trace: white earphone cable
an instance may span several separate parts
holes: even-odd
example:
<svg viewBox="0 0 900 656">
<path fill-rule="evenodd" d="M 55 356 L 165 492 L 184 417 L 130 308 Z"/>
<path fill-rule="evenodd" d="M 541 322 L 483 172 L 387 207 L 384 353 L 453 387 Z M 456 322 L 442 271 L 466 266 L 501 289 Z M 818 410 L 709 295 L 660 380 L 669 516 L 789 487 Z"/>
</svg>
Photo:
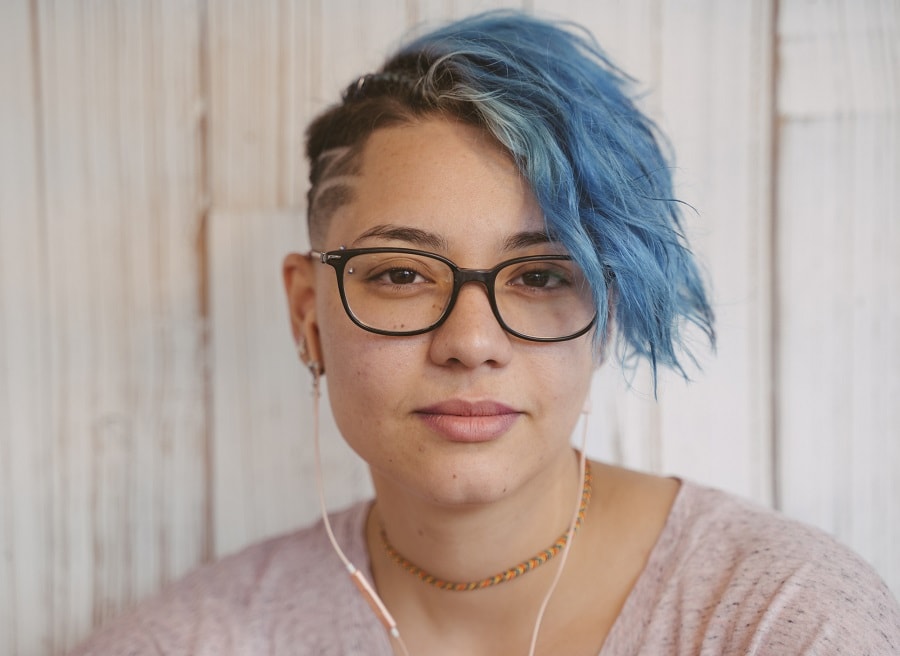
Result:
<svg viewBox="0 0 900 656">
<path fill-rule="evenodd" d="M 334 550 L 345 566 L 353 583 L 368 603 L 387 631 L 399 647 L 403 656 L 410 656 L 407 647 L 402 639 L 395 621 L 384 603 L 361 571 L 353 565 L 341 548 L 333 532 L 328 515 L 325 499 L 324 484 L 321 463 L 321 454 L 319 433 L 320 415 L 319 407 L 320 403 L 320 375 L 317 367 L 311 365 L 310 369 L 313 376 L 314 416 L 313 427 L 316 482 L 321 516 L 329 540 Z"/>
<path fill-rule="evenodd" d="M 588 416 L 590 412 L 590 407 L 586 404 L 584 411 L 579 461 L 578 495 L 574 513 L 569 526 L 566 544 L 561 555 L 559 564 L 550 586 L 540 606 L 534 625 L 528 655 L 534 656 L 541 626 L 549 603 L 562 575 L 575 534 L 577 521 L 581 503 L 581 498 L 586 467 L 586 449 Z"/>
</svg>

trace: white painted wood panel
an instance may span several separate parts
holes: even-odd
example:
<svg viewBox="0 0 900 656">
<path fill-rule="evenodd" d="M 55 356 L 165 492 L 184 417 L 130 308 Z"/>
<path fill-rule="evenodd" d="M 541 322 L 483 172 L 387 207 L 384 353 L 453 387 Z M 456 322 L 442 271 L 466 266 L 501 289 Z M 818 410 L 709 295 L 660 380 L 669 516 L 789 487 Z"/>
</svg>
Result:
<svg viewBox="0 0 900 656">
<path fill-rule="evenodd" d="M 723 2 L 696 0 L 689 2 L 663 2 L 661 62 L 661 124 L 675 146 L 676 188 L 679 197 L 697 209 L 684 211 L 687 233 L 710 278 L 719 340 L 715 356 L 700 352 L 703 369 L 689 386 L 669 376 L 661 395 L 662 462 L 666 472 L 688 476 L 763 502 L 771 501 L 770 453 L 769 234 L 772 56 L 772 2 Z"/>
<path fill-rule="evenodd" d="M 410 0 L 406 3 L 408 23 L 415 31 L 420 27 L 432 26 L 481 12 L 501 8 L 507 8 L 528 10 L 533 9 L 535 3 L 531 0 Z"/>
<path fill-rule="evenodd" d="M 49 506 L 52 477 L 46 466 L 53 454 L 49 415 L 42 403 L 48 384 L 48 355 L 43 302 L 46 290 L 45 222 L 42 193 L 40 147 L 34 69 L 37 65 L 32 47 L 30 7 L 27 0 L 0 4 L 0 179 L 0 555 L 0 653 L 9 654 L 45 651 L 48 634 L 47 616 L 40 612 L 47 600 L 49 582 L 42 572 L 50 556 L 50 528 L 46 512 Z"/>
<path fill-rule="evenodd" d="M 781 69 L 778 92 L 779 134 L 777 227 L 778 407 L 778 477 L 782 507 L 788 514 L 812 522 L 834 534 L 876 566 L 895 592 L 900 591 L 900 428 L 900 242 L 900 7 L 894 2 L 841 2 L 824 5 L 784 0 L 778 27 Z"/>
<path fill-rule="evenodd" d="M 23 133 L 10 152 L 22 166 L 18 175 L 5 175 L 15 164 L 4 155 L 4 193 L 20 199 L 12 215 L 3 206 L 3 371 L 6 411 L 0 425 L 12 488 L 13 509 L 4 522 L 3 599 L 14 608 L 0 619 L 0 640 L 15 641 L 5 653 L 59 653 L 97 623 L 194 566 L 203 558 L 207 533 L 203 337 L 196 244 L 199 229 L 198 44 L 197 15 L 192 5 L 31 3 L 32 10 L 12 16 L 4 3 L 3 38 L 14 36 L 19 52 L 14 59 L 29 75 L 27 88 L 20 88 L 19 115 L 4 121 L 4 132 Z"/>
</svg>

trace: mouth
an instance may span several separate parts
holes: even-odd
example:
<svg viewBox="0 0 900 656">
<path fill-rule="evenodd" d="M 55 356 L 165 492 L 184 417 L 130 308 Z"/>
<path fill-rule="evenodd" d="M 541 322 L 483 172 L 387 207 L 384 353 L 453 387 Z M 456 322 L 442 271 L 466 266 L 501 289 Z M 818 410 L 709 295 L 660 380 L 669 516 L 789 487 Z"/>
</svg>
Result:
<svg viewBox="0 0 900 656">
<path fill-rule="evenodd" d="M 492 401 L 471 402 L 455 399 L 418 409 L 415 413 L 427 427 L 450 442 L 470 443 L 487 442 L 498 438 L 507 432 L 523 413 L 503 404 Z"/>
</svg>

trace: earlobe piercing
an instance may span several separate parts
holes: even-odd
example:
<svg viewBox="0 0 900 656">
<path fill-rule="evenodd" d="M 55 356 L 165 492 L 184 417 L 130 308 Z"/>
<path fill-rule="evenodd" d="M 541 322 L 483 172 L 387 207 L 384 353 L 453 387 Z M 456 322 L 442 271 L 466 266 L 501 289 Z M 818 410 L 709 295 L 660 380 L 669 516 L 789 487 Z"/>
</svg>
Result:
<svg viewBox="0 0 900 656">
<path fill-rule="evenodd" d="M 305 338 L 300 338 L 297 344 L 297 353 L 299 358 L 305 365 L 316 380 L 324 371 L 324 369 L 318 361 L 314 359 L 311 359 Z"/>
<path fill-rule="evenodd" d="M 306 364 L 308 363 L 309 355 L 307 346 L 304 338 L 300 338 L 297 344 L 297 352 L 298 356 L 303 363 Z"/>
</svg>

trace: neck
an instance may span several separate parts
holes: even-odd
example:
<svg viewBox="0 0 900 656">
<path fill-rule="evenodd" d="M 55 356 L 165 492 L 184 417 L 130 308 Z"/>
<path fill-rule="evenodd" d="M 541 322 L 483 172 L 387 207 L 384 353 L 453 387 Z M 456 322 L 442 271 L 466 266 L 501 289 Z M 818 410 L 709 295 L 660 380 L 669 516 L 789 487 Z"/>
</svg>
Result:
<svg viewBox="0 0 900 656">
<path fill-rule="evenodd" d="M 473 504 L 450 504 L 411 496 L 375 477 L 378 501 L 369 520 L 368 541 L 373 570 L 379 589 L 401 593 L 404 598 L 416 598 L 420 604 L 434 601 L 442 605 L 464 601 L 469 608 L 474 600 L 493 597 L 487 590 L 460 592 L 437 589 L 400 567 L 387 556 L 381 538 L 382 527 L 396 551 L 435 577 L 452 581 L 475 581 L 497 574 L 546 549 L 568 529 L 577 503 L 581 497 L 582 483 L 576 454 L 567 450 L 559 459 L 528 480 L 510 488 L 497 498 L 488 502 Z M 520 595 L 533 581 L 536 590 L 545 590 L 557 564 L 552 561 L 496 588 L 508 588 Z"/>
<path fill-rule="evenodd" d="M 539 476 L 494 503 L 458 509 L 439 504 L 387 505 L 380 498 L 366 525 L 372 571 L 377 589 L 394 616 L 411 653 L 492 655 L 526 654 L 539 607 L 561 562 L 559 558 L 510 582 L 482 590 L 454 593 L 427 585 L 392 562 L 384 552 L 379 536 L 381 513 L 388 509 L 403 534 L 421 538 L 409 542 L 407 558 L 420 557 L 420 565 L 452 579 L 472 579 L 488 576 L 535 552 L 561 532 L 574 511 L 578 474 L 574 456 L 559 468 L 556 481 Z M 596 654 L 623 606 L 665 524 L 679 487 L 678 482 L 593 463 L 592 499 L 584 524 L 573 543 L 557 590 L 549 606 L 538 641 L 537 654 Z M 535 529 L 537 519 L 557 515 L 546 510 L 543 497 L 559 498 L 558 526 Z M 531 501 L 535 508 L 518 513 L 516 521 L 504 522 L 504 518 Z M 402 515 L 406 507 L 420 507 L 421 514 Z M 529 492 L 533 482 L 539 494 Z M 432 557 L 424 549 L 434 548 Z M 529 535 L 531 543 L 519 538 Z M 472 561 L 483 566 L 471 568 Z M 413 554 L 417 545 L 426 545 Z"/>
</svg>

